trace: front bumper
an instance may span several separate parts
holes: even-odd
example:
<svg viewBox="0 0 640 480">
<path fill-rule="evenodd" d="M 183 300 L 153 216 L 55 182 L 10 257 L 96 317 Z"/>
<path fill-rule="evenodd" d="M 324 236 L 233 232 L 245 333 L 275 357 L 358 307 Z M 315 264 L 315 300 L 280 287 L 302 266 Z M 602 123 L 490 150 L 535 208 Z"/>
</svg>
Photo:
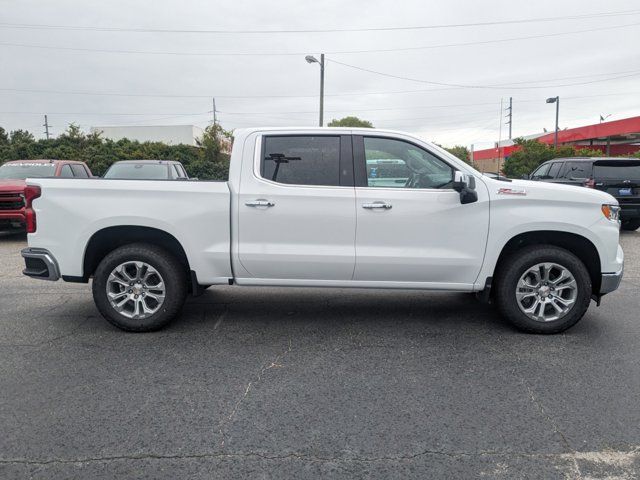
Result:
<svg viewBox="0 0 640 480">
<path fill-rule="evenodd" d="M 55 281 L 60 278 L 59 268 L 57 262 L 53 256 L 48 250 L 39 248 L 26 248 L 21 251 L 22 256 L 25 260 L 25 264 L 26 268 L 23 270 L 23 274 L 30 277 L 43 280 Z"/>
<path fill-rule="evenodd" d="M 24 209 L 20 210 L 11 211 L 5 210 L 0 210 L 0 223 L 5 223 L 25 225 L 25 220 Z"/>
<path fill-rule="evenodd" d="M 618 273 L 612 273 L 602 274 L 601 279 L 600 295 L 604 295 L 612 292 L 618 289 L 622 279 L 623 275 L 623 268 Z"/>
</svg>

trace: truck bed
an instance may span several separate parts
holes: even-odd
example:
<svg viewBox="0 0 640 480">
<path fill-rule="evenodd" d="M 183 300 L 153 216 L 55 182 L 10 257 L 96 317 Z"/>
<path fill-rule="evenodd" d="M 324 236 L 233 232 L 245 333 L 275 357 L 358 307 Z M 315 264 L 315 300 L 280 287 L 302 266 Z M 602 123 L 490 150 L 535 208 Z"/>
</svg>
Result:
<svg viewBox="0 0 640 480">
<path fill-rule="evenodd" d="M 101 230 L 115 226 L 133 226 L 159 229 L 172 235 L 184 248 L 192 270 L 196 271 L 200 284 L 225 284 L 232 275 L 230 263 L 230 191 L 227 182 L 193 182 L 187 181 L 78 179 L 48 178 L 44 179 L 28 179 L 27 184 L 41 186 L 41 197 L 34 200 L 34 207 L 37 217 L 37 232 L 30 235 L 30 241 L 50 251 L 57 260 L 61 275 L 68 277 L 83 277 L 84 251 L 92 236 Z"/>
</svg>

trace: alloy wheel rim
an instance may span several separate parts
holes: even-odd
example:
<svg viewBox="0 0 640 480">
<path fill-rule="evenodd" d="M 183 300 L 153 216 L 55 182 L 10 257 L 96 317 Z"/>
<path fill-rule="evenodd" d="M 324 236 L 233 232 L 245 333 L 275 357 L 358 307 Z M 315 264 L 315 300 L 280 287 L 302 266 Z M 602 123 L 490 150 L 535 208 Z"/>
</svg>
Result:
<svg viewBox="0 0 640 480">
<path fill-rule="evenodd" d="M 531 319 L 538 322 L 549 322 L 561 319 L 571 311 L 576 302 L 578 291 L 577 283 L 572 273 L 566 268 L 556 263 L 544 262 L 532 266 L 525 271 L 518 281 L 515 294 L 517 303 L 521 311 Z"/>
<path fill-rule="evenodd" d="M 121 315 L 131 319 L 145 319 L 156 313 L 163 305 L 166 293 L 164 280 L 158 271 L 150 264 L 140 261 L 127 261 L 114 268 L 107 279 L 106 291 L 111 307 Z"/>
</svg>

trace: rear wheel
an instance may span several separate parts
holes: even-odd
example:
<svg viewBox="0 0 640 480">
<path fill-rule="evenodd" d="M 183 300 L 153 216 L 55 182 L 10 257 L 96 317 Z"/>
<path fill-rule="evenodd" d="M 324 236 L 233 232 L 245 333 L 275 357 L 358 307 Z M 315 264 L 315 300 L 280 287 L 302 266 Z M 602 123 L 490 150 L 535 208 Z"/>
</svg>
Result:
<svg viewBox="0 0 640 480">
<path fill-rule="evenodd" d="M 109 253 L 100 263 L 95 271 L 92 289 L 95 303 L 99 311 L 110 323 L 123 330 L 141 332 L 157 330 L 167 325 L 181 311 L 187 292 L 187 280 L 184 266 L 172 255 L 159 247 L 147 244 L 131 244 L 119 248 Z"/>
<path fill-rule="evenodd" d="M 636 219 L 632 220 L 623 220 L 621 224 L 621 229 L 627 231 L 634 231 L 640 228 L 640 219 Z"/>
<path fill-rule="evenodd" d="M 577 323 L 582 317 L 589 306 L 592 289 L 590 276 L 583 262 L 570 252 L 556 246 L 532 246 L 518 251 L 503 261 L 496 279 L 496 301 L 502 314 L 518 328 L 527 332 L 548 334 L 562 332 Z"/>
</svg>

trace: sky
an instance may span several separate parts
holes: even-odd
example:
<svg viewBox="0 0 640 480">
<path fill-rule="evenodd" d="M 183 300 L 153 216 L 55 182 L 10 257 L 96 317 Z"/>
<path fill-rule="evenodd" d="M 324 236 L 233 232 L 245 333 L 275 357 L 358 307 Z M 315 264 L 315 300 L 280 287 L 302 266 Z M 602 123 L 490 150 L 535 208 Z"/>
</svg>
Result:
<svg viewBox="0 0 640 480">
<path fill-rule="evenodd" d="M 204 127 L 212 120 L 212 100 L 215 96 L 218 121 L 227 129 L 256 126 L 312 126 L 318 123 L 319 65 L 306 63 L 304 56 L 326 53 L 325 84 L 325 122 L 351 114 L 370 121 L 377 127 L 406 131 L 446 146 L 461 145 L 485 148 L 509 136 L 505 117 L 510 96 L 513 102 L 513 137 L 554 129 L 555 106 L 544 103 L 546 98 L 560 96 L 560 129 L 597 123 L 601 114 L 612 120 L 640 115 L 640 4 L 635 0 L 543 0 L 533 1 L 511 0 L 348 0 L 303 1 L 287 0 L 236 0 L 232 2 L 184 0 L 112 0 L 100 2 L 61 0 L 0 0 L 0 125 L 7 130 L 26 129 L 42 139 L 44 114 L 48 115 L 52 135 L 60 135 L 71 121 L 87 131 L 91 126 L 195 124 Z"/>
</svg>

